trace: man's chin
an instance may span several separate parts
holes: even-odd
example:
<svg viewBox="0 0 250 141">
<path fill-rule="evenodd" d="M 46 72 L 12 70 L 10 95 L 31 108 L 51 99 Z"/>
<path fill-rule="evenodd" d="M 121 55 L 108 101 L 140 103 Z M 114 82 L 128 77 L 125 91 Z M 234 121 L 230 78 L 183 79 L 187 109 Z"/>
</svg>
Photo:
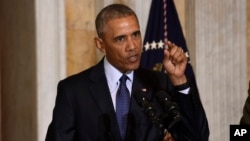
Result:
<svg viewBox="0 0 250 141">
<path fill-rule="evenodd" d="M 129 70 L 131 71 L 135 70 L 139 68 L 139 63 L 137 64 L 135 64 L 128 67 Z"/>
</svg>

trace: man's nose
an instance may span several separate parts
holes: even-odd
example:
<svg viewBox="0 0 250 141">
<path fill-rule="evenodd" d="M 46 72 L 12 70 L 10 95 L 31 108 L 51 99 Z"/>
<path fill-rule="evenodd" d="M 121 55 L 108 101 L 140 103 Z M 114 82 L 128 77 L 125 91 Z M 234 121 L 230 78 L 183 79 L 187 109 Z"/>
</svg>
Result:
<svg viewBox="0 0 250 141">
<path fill-rule="evenodd" d="M 127 51 L 130 51 L 135 49 L 136 47 L 136 42 L 133 38 L 129 38 L 127 44 L 127 48 L 126 46 Z"/>
</svg>

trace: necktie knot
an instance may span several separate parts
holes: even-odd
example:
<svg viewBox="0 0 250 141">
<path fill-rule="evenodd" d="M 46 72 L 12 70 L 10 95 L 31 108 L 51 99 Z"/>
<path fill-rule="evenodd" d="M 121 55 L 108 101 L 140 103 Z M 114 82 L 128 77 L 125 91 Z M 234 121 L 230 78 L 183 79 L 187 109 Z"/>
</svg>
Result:
<svg viewBox="0 0 250 141">
<path fill-rule="evenodd" d="M 120 79 L 119 79 L 121 84 L 123 85 L 124 83 L 126 86 L 126 80 L 127 82 L 128 76 L 124 74 L 123 74 Z"/>
</svg>

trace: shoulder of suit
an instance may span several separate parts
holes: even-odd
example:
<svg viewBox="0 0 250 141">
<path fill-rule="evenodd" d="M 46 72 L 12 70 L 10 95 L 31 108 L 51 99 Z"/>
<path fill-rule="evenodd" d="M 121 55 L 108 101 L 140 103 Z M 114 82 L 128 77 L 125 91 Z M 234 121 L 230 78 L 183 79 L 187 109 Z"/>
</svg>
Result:
<svg viewBox="0 0 250 141">
<path fill-rule="evenodd" d="M 60 81 L 60 82 L 74 84 L 80 82 L 81 82 L 87 78 L 91 72 L 91 70 L 94 68 L 92 67 L 89 68 L 85 70 L 83 70 L 79 72 L 68 76 Z"/>
</svg>

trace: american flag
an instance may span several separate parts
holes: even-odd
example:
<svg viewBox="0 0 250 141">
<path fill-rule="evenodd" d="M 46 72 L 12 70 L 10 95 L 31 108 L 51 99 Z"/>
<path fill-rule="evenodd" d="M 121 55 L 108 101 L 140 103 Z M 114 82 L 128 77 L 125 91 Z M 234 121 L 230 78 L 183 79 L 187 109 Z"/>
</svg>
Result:
<svg viewBox="0 0 250 141">
<path fill-rule="evenodd" d="M 141 63 L 141 67 L 155 70 L 162 71 L 162 64 L 164 48 L 164 43 L 168 40 L 174 43 L 180 47 L 184 50 L 188 57 L 188 51 L 185 39 L 182 30 L 176 9 L 173 0 L 152 0 L 148 23 L 144 39 L 143 51 L 142 56 Z M 195 130 L 188 130 L 194 132 L 189 135 L 195 135 L 196 140 L 203 141 L 208 141 L 209 132 L 207 120 L 205 116 L 204 118 L 205 112 L 201 102 L 197 86 L 195 77 L 192 66 L 190 63 L 188 63 L 185 72 L 186 75 L 192 88 L 192 91 L 196 91 L 192 96 L 192 98 L 195 102 L 197 111 L 196 116 L 192 115 L 186 118 L 187 119 L 191 118 L 195 118 L 195 125 L 187 120 L 183 120 L 188 127 L 197 129 Z M 189 61 L 190 62 L 190 58 Z"/>
<path fill-rule="evenodd" d="M 161 70 L 162 65 L 161 65 L 163 58 L 164 43 L 168 40 L 174 43 L 183 49 L 187 56 L 188 56 L 188 50 L 185 39 L 183 33 L 174 2 L 173 0 L 152 0 L 146 31 L 143 44 L 143 50 L 141 62 L 141 67 L 149 69 L 160 70 Z M 197 88 L 194 74 L 192 66 L 189 62 L 187 66 L 185 73 L 188 78 L 196 87 Z"/>
</svg>

